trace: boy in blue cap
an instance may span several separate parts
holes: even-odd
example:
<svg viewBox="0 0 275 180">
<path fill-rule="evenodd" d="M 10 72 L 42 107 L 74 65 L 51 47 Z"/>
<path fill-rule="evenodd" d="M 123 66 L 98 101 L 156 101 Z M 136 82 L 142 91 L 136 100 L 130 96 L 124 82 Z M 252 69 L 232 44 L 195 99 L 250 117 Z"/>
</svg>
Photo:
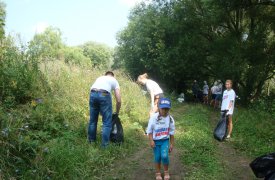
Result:
<svg viewBox="0 0 275 180">
<path fill-rule="evenodd" d="M 173 118 L 169 115 L 169 111 L 171 108 L 171 101 L 167 98 L 161 98 L 159 101 L 159 111 L 153 115 L 151 117 L 148 124 L 147 133 L 149 136 L 150 145 L 153 149 L 154 153 L 154 160 L 156 168 L 156 180 L 162 180 L 161 171 L 160 173 L 161 166 L 161 162 L 162 162 L 164 169 L 164 180 L 169 180 L 170 176 L 168 171 L 169 161 L 169 152 L 173 151 L 174 141 L 175 123 Z"/>
</svg>

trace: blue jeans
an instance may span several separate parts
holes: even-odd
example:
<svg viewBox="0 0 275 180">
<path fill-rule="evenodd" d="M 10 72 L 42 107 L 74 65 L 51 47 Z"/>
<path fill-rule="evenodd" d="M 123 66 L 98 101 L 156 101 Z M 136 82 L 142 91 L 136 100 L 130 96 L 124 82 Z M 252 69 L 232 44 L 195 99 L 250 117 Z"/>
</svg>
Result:
<svg viewBox="0 0 275 180">
<path fill-rule="evenodd" d="M 99 113 L 101 113 L 103 121 L 102 132 L 102 147 L 106 147 L 109 143 L 110 135 L 112 127 L 112 101 L 111 94 L 106 92 L 92 92 L 91 91 L 89 104 L 90 108 L 90 120 L 88 128 L 88 139 L 91 143 L 96 141 L 97 127 Z"/>
<path fill-rule="evenodd" d="M 163 140 L 154 140 L 155 144 L 155 147 L 153 148 L 154 154 L 154 162 L 160 164 L 162 160 L 163 165 L 169 165 L 169 139 L 165 139 Z"/>
</svg>

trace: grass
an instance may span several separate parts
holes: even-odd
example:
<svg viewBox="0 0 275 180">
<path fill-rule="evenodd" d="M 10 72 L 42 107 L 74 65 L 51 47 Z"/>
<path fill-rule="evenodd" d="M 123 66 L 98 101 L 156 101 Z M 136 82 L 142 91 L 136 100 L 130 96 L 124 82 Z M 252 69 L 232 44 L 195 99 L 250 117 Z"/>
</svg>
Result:
<svg viewBox="0 0 275 180">
<path fill-rule="evenodd" d="M 253 109 L 249 109 L 239 108 L 235 115 L 233 122 L 234 127 L 233 132 L 234 141 L 232 141 L 235 148 L 242 152 L 246 155 L 250 157 L 255 158 L 262 155 L 274 152 L 275 148 L 275 118 L 267 112 L 259 111 Z"/>
<path fill-rule="evenodd" d="M 137 85 L 126 75 L 120 71 L 114 72 L 121 86 L 122 102 L 122 109 L 120 115 L 125 133 L 125 143 L 121 146 L 111 146 L 105 150 L 100 149 L 100 126 L 99 131 L 98 145 L 92 146 L 87 143 L 86 138 L 87 134 L 89 89 L 96 78 L 104 73 L 104 71 L 66 64 L 61 61 L 57 61 L 40 64 L 39 76 L 31 74 L 33 69 L 22 69 L 19 62 L 10 64 L 10 66 L 1 66 L 1 70 L 7 86 L 2 87 L 6 93 L 6 101 L 0 107 L 0 147 L 0 179 L 108 179 L 108 171 L 117 168 L 113 166 L 115 161 L 125 158 L 135 151 L 143 139 L 140 137 L 147 122 L 149 104 Z M 186 179 L 218 179 L 224 176 L 216 151 L 216 146 L 213 138 L 211 125 L 209 120 L 213 112 L 201 105 L 188 104 L 183 106 L 175 105 L 173 114 L 175 118 L 177 127 L 176 144 L 182 152 L 181 158 L 186 170 Z M 232 143 L 236 149 L 250 157 L 255 157 L 272 152 L 275 148 L 274 118 L 266 112 L 244 109 L 240 108 L 235 115 L 233 138 Z M 21 101 L 12 103 L 23 94 L 13 94 L 19 88 L 21 92 L 26 91 Z M 42 103 L 33 103 L 36 98 L 42 99 Z M 21 81 L 15 86 L 13 82 L 18 82 L 17 76 Z M 22 76 L 19 71 L 23 73 L 29 76 Z M 15 70 L 11 67 L 16 64 Z M 9 75 L 10 69 L 14 70 Z"/>
<path fill-rule="evenodd" d="M 217 143 L 214 142 L 213 133 L 213 129 L 210 122 L 214 111 L 199 104 L 186 104 L 184 105 L 177 105 L 173 108 L 174 110 L 173 114 L 175 118 L 177 131 L 176 132 L 176 144 L 182 152 L 182 163 L 184 164 L 186 171 L 185 179 L 219 179 L 226 176 L 228 172 L 225 172 L 217 151 Z M 233 118 L 234 129 L 233 127 L 233 137 L 230 143 L 235 149 L 243 155 L 253 159 L 259 156 L 273 152 L 275 148 L 275 128 L 274 124 L 275 122 L 271 115 L 266 112 L 260 111 L 258 112 L 252 109 L 237 108 Z M 214 112 L 219 117 L 218 112 Z"/>
<path fill-rule="evenodd" d="M 186 170 L 185 179 L 218 179 L 223 176 L 221 167 L 219 163 L 219 160 L 216 154 L 216 146 L 213 142 L 214 142 L 212 129 L 209 121 L 210 111 L 201 105 L 189 104 L 187 105 L 182 105 L 182 107 L 176 107 L 174 112 L 171 113 L 175 116 L 176 126 L 176 134 L 175 136 L 178 149 L 182 150 L 182 162 L 184 165 Z"/>
<path fill-rule="evenodd" d="M 57 61 L 39 65 L 43 76 L 43 82 L 35 92 L 32 92 L 34 98 L 42 99 L 42 103 L 33 104 L 33 100 L 30 99 L 27 103 L 8 108 L 0 107 L 1 129 L 0 144 L 3 148 L 0 151 L 0 178 L 7 179 L 13 178 L 32 179 L 101 179 L 116 160 L 124 157 L 137 149 L 133 148 L 141 141 L 140 135 L 142 131 L 142 126 L 147 120 L 147 109 L 146 104 L 149 104 L 137 85 L 126 75 L 120 71 L 115 72 L 116 76 L 121 86 L 122 102 L 123 102 L 120 117 L 124 128 L 125 138 L 125 143 L 121 146 L 111 146 L 105 150 L 100 149 L 100 134 L 101 130 L 98 126 L 98 145 L 92 146 L 87 143 L 87 127 L 89 115 L 88 112 L 89 90 L 91 85 L 97 77 L 104 74 L 104 71 L 71 65 L 66 64 L 61 61 Z"/>
</svg>

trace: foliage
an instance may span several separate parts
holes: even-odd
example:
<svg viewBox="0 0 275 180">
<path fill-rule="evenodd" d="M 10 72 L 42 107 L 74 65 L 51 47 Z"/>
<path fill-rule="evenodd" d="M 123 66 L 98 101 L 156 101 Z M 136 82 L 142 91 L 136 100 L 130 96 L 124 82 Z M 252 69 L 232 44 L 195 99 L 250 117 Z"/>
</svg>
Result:
<svg viewBox="0 0 275 180">
<path fill-rule="evenodd" d="M 4 32 L 5 20 L 6 14 L 5 9 L 5 5 L 1 0 L 0 3 L 0 41 L 4 36 Z"/>
<path fill-rule="evenodd" d="M 48 178 L 59 179 L 65 176 L 70 179 L 74 179 L 78 177 L 89 178 L 103 177 L 105 172 L 116 158 L 124 156 L 135 149 L 132 148 L 140 139 L 141 125 L 146 119 L 147 115 L 146 106 L 138 106 L 141 104 L 147 104 L 147 101 L 140 91 L 137 85 L 130 80 L 125 74 L 118 72 L 115 73 L 118 80 L 121 86 L 123 105 L 120 116 L 125 129 L 126 143 L 120 147 L 111 147 L 107 151 L 102 151 L 99 146 L 91 146 L 86 142 L 87 131 L 88 109 L 89 91 L 91 83 L 104 72 L 97 70 L 90 70 L 90 67 L 80 67 L 76 65 L 67 64 L 61 61 L 50 61 L 50 62 L 39 64 L 39 68 L 43 75 L 44 80 L 35 91 L 36 96 L 32 96 L 28 101 L 13 108 L 0 107 L 0 116 L 1 120 L 0 127 L 1 132 L 0 139 L 1 148 L 0 153 L 1 168 L 0 177 L 7 179 L 11 178 L 36 179 L 44 179 Z M 43 91 L 44 83 L 48 86 L 47 91 Z M 39 101 L 33 101 L 34 98 L 42 99 Z M 131 98 L 133 95 L 138 98 Z"/>
<path fill-rule="evenodd" d="M 83 50 L 83 54 L 91 60 L 93 67 L 105 68 L 109 68 L 111 65 L 113 60 L 112 59 L 113 51 L 111 48 L 104 44 L 93 42 L 88 42 L 84 44 L 79 47 Z"/>
<path fill-rule="evenodd" d="M 64 60 L 66 63 L 78 65 L 91 66 L 91 60 L 85 56 L 84 55 L 82 51 L 83 50 L 77 47 L 64 47 L 62 52 Z"/>
<path fill-rule="evenodd" d="M 272 114 L 267 112 L 262 109 L 258 108 L 248 109 L 239 108 L 237 112 L 234 116 L 234 129 L 233 136 L 234 140 L 233 143 L 238 150 L 245 152 L 249 156 L 255 158 L 262 155 L 274 152 L 275 146 L 275 135 L 274 133 L 275 129 L 274 125 L 275 121 L 274 116 L 274 110 Z"/>
<path fill-rule="evenodd" d="M 61 32 L 58 28 L 50 27 L 48 27 L 43 33 L 37 34 L 36 34 L 30 42 L 29 45 L 28 49 L 28 53 L 33 57 L 39 59 L 43 59 L 43 61 L 46 61 L 56 59 L 60 56 L 60 52 L 62 48 L 64 45 L 62 41 Z"/>
<path fill-rule="evenodd" d="M 16 47 L 14 39 L 10 37 L 8 37 L 2 40 L 1 56 L 0 65 L 0 101 L 3 106 L 8 107 L 14 107 L 15 105 L 25 103 L 35 97 L 35 91 L 37 90 L 37 86 L 41 84 L 41 79 L 38 78 L 41 76 L 38 66 L 37 62 L 33 61 L 33 59 L 28 59 L 26 55 L 25 55 L 23 51 Z"/>
<path fill-rule="evenodd" d="M 116 55 L 123 63 L 117 66 L 124 66 L 133 77 L 144 72 L 149 72 L 152 76 L 170 87 L 174 89 L 187 89 L 188 84 L 194 79 L 203 80 L 209 80 L 220 79 L 224 81 L 231 78 L 235 82 L 234 87 L 240 96 L 243 103 L 246 104 L 261 95 L 263 87 L 266 81 L 274 76 L 275 62 L 274 64 L 275 35 L 274 37 L 275 24 L 273 20 L 275 12 L 275 4 L 271 1 L 217 1 L 213 0 L 207 1 L 197 0 L 199 1 L 179 0 L 172 1 L 160 0 L 155 0 L 148 4 L 142 3 L 133 9 L 129 17 L 129 22 L 126 28 L 118 34 L 118 40 L 119 47 Z"/>
</svg>

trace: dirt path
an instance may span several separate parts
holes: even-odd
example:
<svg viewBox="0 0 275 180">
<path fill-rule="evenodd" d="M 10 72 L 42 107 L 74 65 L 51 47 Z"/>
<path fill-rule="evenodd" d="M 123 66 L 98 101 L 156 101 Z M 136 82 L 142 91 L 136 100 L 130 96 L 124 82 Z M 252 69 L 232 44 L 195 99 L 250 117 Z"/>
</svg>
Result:
<svg viewBox="0 0 275 180">
<path fill-rule="evenodd" d="M 148 145 L 148 140 L 146 136 L 144 136 L 144 142 L 144 143 L 140 145 L 139 150 L 113 165 L 112 170 L 106 174 L 106 180 L 123 179 L 132 180 L 148 180 L 155 179 L 154 175 L 155 173 L 154 165 L 153 160 L 153 154 L 152 150 Z M 251 159 L 244 156 L 233 147 L 230 141 L 221 142 L 215 141 L 217 148 L 216 152 L 222 167 L 223 167 L 224 176 L 219 179 L 228 180 L 252 180 L 256 179 L 254 175 L 249 166 Z M 171 180 L 180 180 L 184 179 L 184 174 L 186 173 L 180 160 L 181 155 L 179 150 L 175 149 L 170 155 L 170 168 Z M 209 119 L 212 127 L 210 128 L 214 129 L 218 120 L 217 114 L 213 111 L 210 115 Z M 172 113 L 179 116 L 184 109 L 178 109 Z"/>
<path fill-rule="evenodd" d="M 232 144 L 229 142 L 234 140 L 234 136 L 233 139 L 228 141 L 220 142 L 216 141 L 217 147 L 217 153 L 220 161 L 224 169 L 224 172 L 228 172 L 226 177 L 224 177 L 224 179 L 229 180 L 251 180 L 256 179 L 252 171 L 249 166 L 249 164 L 252 160 L 240 154 L 237 150 L 233 148 Z M 211 115 L 211 124 L 213 128 L 215 127 L 218 120 L 217 115 L 214 111 Z"/>
<path fill-rule="evenodd" d="M 115 169 L 112 173 L 111 171 L 112 177 L 113 178 L 105 178 L 109 180 L 113 179 L 117 179 L 122 180 L 120 179 L 135 180 L 135 179 L 142 180 L 150 180 L 155 179 L 155 170 L 153 160 L 153 154 L 152 149 L 148 146 L 146 145 L 150 143 L 142 145 L 138 151 L 132 155 L 118 163 L 114 165 Z M 182 180 L 184 175 L 184 172 L 183 167 L 180 161 L 180 154 L 178 150 L 174 149 L 172 153 L 170 155 L 170 172 L 171 180 Z M 143 139 L 146 139 L 143 141 L 146 141 L 147 137 Z"/>
</svg>

